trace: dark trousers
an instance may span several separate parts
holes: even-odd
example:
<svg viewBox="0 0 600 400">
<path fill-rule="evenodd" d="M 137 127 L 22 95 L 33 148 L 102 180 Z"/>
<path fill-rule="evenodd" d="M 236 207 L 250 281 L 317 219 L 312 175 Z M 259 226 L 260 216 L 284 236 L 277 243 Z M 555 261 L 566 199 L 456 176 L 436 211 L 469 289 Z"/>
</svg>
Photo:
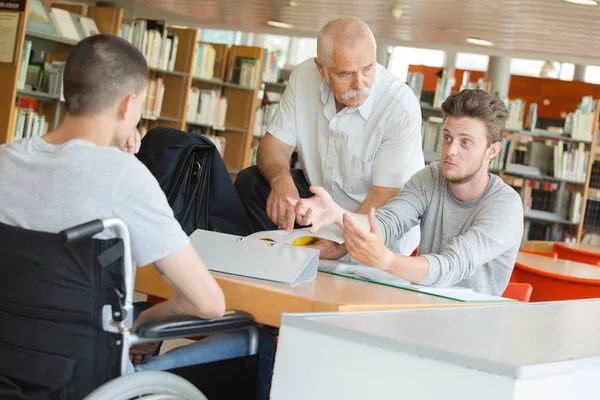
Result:
<svg viewBox="0 0 600 400">
<path fill-rule="evenodd" d="M 279 228 L 271 221 L 266 212 L 266 207 L 268 196 L 270 195 L 271 189 L 268 183 L 263 177 L 256 166 L 251 166 L 241 171 L 237 176 L 235 183 L 235 187 L 251 221 L 255 231 L 275 230 Z M 309 190 L 309 184 L 302 170 L 291 170 L 291 174 L 297 189 L 301 198 L 309 198 L 314 195 Z"/>
</svg>

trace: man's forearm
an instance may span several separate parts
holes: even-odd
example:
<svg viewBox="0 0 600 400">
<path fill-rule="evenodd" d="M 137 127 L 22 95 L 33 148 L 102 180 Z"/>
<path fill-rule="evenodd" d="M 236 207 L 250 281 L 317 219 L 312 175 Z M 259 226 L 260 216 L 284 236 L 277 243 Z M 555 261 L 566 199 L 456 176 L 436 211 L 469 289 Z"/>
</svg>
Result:
<svg viewBox="0 0 600 400">
<path fill-rule="evenodd" d="M 391 274 L 414 283 L 419 283 L 423 281 L 429 272 L 429 262 L 426 257 L 421 256 L 415 257 L 404 256 L 395 254 L 390 251 L 391 255 L 388 265 L 382 267 L 381 269 Z"/>
<path fill-rule="evenodd" d="M 396 196 L 401 190 L 397 188 L 391 188 L 379 186 L 372 185 L 366 197 L 359 207 L 355 212 L 359 214 L 368 214 L 371 208 L 377 209 L 385 205 L 388 201 Z"/>
<path fill-rule="evenodd" d="M 259 147 L 257 155 L 257 168 L 261 174 L 269 184 L 271 186 L 278 180 L 285 180 L 289 179 L 293 182 L 290 172 L 289 159 L 286 155 L 277 145 L 271 144 L 267 144 L 267 145 Z"/>
</svg>

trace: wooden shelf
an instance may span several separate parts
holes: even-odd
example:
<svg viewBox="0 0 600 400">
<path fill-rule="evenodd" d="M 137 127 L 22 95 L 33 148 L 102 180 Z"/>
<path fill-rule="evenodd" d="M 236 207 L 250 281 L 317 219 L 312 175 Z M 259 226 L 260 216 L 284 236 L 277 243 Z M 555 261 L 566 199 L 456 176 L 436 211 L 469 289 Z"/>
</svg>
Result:
<svg viewBox="0 0 600 400">
<path fill-rule="evenodd" d="M 284 92 L 287 86 L 288 85 L 283 83 L 269 82 L 263 82 L 265 92 L 282 93 Z"/>
<path fill-rule="evenodd" d="M 565 218 L 561 216 L 555 214 L 551 212 L 535 210 L 526 210 L 524 216 L 527 219 L 537 220 L 539 221 L 569 225 L 578 225 L 580 221 L 576 222 L 572 222 Z"/>
<path fill-rule="evenodd" d="M 156 119 L 160 121 L 170 122 L 174 122 L 176 123 L 180 121 L 180 119 L 178 118 L 168 117 L 164 116 L 160 116 Z"/>
<path fill-rule="evenodd" d="M 588 194 L 588 198 L 590 198 L 593 200 L 595 200 L 600 201 L 600 189 L 589 188 Z"/>
<path fill-rule="evenodd" d="M 26 37 L 40 39 L 51 42 L 70 45 L 75 45 L 80 41 L 72 39 L 63 37 L 59 35 L 42 32 L 32 31 L 34 30 L 26 29 Z"/>
<path fill-rule="evenodd" d="M 149 68 L 149 71 L 157 73 L 160 73 L 175 76 L 183 77 L 187 77 L 188 74 L 183 72 L 174 71 L 170 71 L 157 68 Z"/>
<path fill-rule="evenodd" d="M 433 107 L 432 105 L 424 103 L 420 103 L 420 106 L 423 113 L 430 113 L 440 115 L 442 114 L 441 108 L 437 107 Z"/>
<path fill-rule="evenodd" d="M 218 85 L 222 85 L 223 83 L 223 81 L 219 79 L 215 78 L 209 79 L 193 76 L 192 79 L 195 82 L 200 82 L 213 84 Z"/>
<path fill-rule="evenodd" d="M 46 101 L 60 101 L 60 96 L 54 95 L 52 95 L 48 93 L 38 91 L 24 90 L 18 90 L 17 92 L 17 96 L 20 97 L 28 97 Z"/>
<path fill-rule="evenodd" d="M 243 86 L 238 84 L 227 82 L 222 82 L 221 85 L 225 87 L 231 88 L 248 91 L 254 91 L 255 89 L 255 88 Z"/>
<path fill-rule="evenodd" d="M 533 137 L 550 139 L 557 140 L 561 140 L 570 142 L 581 143 L 585 143 L 589 144 L 591 141 L 584 140 L 574 139 L 569 136 L 552 132 L 545 130 L 537 129 L 532 132 L 528 130 L 521 130 L 517 132 L 522 136 L 529 136 Z"/>
</svg>

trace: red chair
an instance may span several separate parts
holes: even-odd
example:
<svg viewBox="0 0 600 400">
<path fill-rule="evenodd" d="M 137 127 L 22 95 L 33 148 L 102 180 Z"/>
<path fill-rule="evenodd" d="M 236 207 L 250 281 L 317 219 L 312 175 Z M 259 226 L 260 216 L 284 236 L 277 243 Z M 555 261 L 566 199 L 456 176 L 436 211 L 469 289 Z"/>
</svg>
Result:
<svg viewBox="0 0 600 400">
<path fill-rule="evenodd" d="M 538 269 L 516 262 L 510 281 L 512 283 L 527 283 L 536 288 L 530 299 L 531 302 L 568 300 L 595 298 L 600 298 L 600 280 L 584 279 L 556 274 Z"/>
<path fill-rule="evenodd" d="M 512 299 L 523 302 L 529 302 L 530 300 L 533 289 L 532 285 L 525 283 L 509 282 L 502 296 L 503 297 Z"/>
<path fill-rule="evenodd" d="M 558 258 L 558 254 L 555 252 L 546 252 L 523 249 L 520 249 L 519 252 L 524 253 L 532 254 L 547 257 L 554 259 L 556 259 Z"/>
<path fill-rule="evenodd" d="M 597 254 L 588 251 L 572 248 L 565 244 L 561 243 L 555 243 L 553 247 L 554 251 L 558 256 L 558 258 L 568 260 L 589 264 L 594 265 L 600 267 L 600 260 Z"/>
</svg>

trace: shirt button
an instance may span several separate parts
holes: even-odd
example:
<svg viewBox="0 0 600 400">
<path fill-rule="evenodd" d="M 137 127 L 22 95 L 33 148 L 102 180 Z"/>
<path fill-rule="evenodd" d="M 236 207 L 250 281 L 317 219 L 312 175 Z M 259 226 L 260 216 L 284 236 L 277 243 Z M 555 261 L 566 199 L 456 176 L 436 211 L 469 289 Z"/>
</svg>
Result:
<svg viewBox="0 0 600 400">
<path fill-rule="evenodd" d="M 333 145 L 335 145 L 337 141 L 335 140 L 337 139 L 333 139 L 332 142 Z"/>
<path fill-rule="evenodd" d="M 327 170 L 331 170 L 332 168 L 332 166 L 330 165 L 326 167 L 329 169 Z"/>
</svg>

